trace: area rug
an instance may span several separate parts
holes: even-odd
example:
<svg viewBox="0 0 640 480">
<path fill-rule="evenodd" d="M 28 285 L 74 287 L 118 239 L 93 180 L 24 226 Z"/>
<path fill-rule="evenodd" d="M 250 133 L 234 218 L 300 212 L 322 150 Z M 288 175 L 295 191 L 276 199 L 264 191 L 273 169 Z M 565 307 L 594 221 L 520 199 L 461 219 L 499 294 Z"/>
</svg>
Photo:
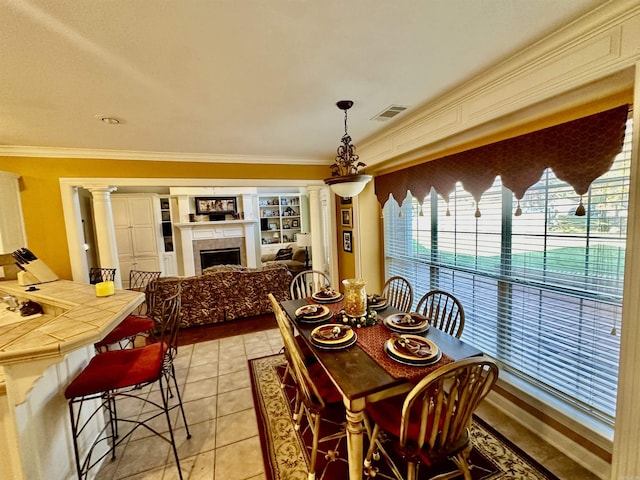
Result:
<svg viewBox="0 0 640 480">
<path fill-rule="evenodd" d="M 273 355 L 249 361 L 253 394 L 254 398 L 267 480 L 306 480 L 308 471 L 308 456 L 305 440 L 308 446 L 309 439 L 305 429 L 295 430 L 291 412 L 294 394 L 293 387 L 289 386 L 281 387 L 286 364 L 285 355 Z M 473 480 L 559 480 L 555 476 L 486 424 L 479 417 L 474 417 L 471 431 L 473 448 L 471 456 Z M 316 470 L 316 479 L 348 479 L 348 470 L 346 456 L 346 441 L 344 438 L 327 447 L 318 454 Z M 375 464 L 380 470 L 378 477 L 383 478 L 389 473 L 382 459 Z M 432 476 L 437 472 L 421 469 L 420 479 Z M 443 471 L 453 470 L 453 467 L 444 466 Z"/>
</svg>

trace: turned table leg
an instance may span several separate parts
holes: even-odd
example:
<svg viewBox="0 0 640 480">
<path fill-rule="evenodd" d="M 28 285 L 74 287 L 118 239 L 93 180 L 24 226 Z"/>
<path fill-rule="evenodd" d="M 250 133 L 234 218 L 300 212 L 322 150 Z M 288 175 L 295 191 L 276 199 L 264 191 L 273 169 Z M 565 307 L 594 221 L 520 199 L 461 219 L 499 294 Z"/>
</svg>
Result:
<svg viewBox="0 0 640 480">
<path fill-rule="evenodd" d="M 349 402 L 345 399 L 347 426 L 347 446 L 348 454 L 349 476 L 349 480 L 361 480 L 363 475 L 363 442 L 364 428 L 363 424 L 364 418 L 364 408 L 365 404 L 364 399 L 360 399 L 353 402 Z"/>
</svg>

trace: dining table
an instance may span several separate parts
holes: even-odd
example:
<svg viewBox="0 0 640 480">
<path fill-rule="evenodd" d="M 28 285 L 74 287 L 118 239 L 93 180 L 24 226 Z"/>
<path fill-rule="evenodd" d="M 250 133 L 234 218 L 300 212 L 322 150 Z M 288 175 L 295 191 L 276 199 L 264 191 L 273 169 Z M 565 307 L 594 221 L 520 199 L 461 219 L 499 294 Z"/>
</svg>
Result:
<svg viewBox="0 0 640 480">
<path fill-rule="evenodd" d="M 483 354 L 480 350 L 432 326 L 425 331 L 417 334 L 435 343 L 442 353 L 441 358 L 436 362 L 427 366 L 406 365 L 395 361 L 385 352 L 384 343 L 394 334 L 385 324 L 384 319 L 389 315 L 402 313 L 391 305 L 377 312 L 378 322 L 373 326 L 352 327 L 358 337 L 356 342 L 344 349 L 321 349 L 312 341 L 311 334 L 314 329 L 323 323 L 338 323 L 337 319 L 344 307 L 344 298 L 333 303 L 321 302 L 335 315 L 322 322 L 308 322 L 296 316 L 296 311 L 303 306 L 318 303 L 311 297 L 306 298 L 282 301 L 281 305 L 305 343 L 341 394 L 346 411 L 346 426 L 349 476 L 349 480 L 361 480 L 363 475 L 363 458 L 365 408 L 367 404 L 408 392 L 419 380 L 435 369 L 450 362 Z"/>
</svg>

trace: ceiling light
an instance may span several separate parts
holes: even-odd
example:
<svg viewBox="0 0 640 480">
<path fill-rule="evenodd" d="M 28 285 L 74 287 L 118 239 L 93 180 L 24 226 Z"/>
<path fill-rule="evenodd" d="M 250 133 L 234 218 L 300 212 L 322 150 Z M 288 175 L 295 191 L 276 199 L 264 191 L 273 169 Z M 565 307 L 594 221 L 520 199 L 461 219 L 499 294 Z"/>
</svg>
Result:
<svg viewBox="0 0 640 480">
<path fill-rule="evenodd" d="M 101 121 L 107 124 L 113 125 L 121 123 L 119 122 L 121 121 L 114 117 L 103 117 L 102 116 Z"/>
<path fill-rule="evenodd" d="M 336 162 L 331 166 L 332 176 L 324 180 L 325 184 L 329 185 L 332 191 L 336 194 L 344 198 L 353 197 L 359 195 L 373 176 L 360 173 L 360 169 L 366 166 L 355 153 L 355 147 L 351 143 L 351 138 L 348 134 L 347 127 L 347 110 L 352 107 L 353 103 L 350 99 L 337 102 L 338 108 L 344 111 L 344 116 L 345 132 L 341 140 L 341 144 L 337 150 Z"/>
<path fill-rule="evenodd" d="M 110 125 L 114 125 L 121 124 L 122 122 L 119 118 L 113 117 L 106 115 L 102 114 L 98 114 L 94 116 L 94 117 L 98 119 L 102 122 Z"/>
</svg>

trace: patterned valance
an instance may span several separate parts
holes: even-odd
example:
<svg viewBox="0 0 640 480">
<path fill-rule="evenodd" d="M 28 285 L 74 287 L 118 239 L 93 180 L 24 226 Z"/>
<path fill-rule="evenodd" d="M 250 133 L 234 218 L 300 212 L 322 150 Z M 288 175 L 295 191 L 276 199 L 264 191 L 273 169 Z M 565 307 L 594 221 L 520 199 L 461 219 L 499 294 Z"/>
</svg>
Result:
<svg viewBox="0 0 640 480">
<path fill-rule="evenodd" d="M 527 189 L 538 181 L 546 168 L 551 168 L 558 179 L 569 183 L 580 197 L 585 194 L 594 180 L 609 170 L 615 157 L 622 149 L 628 106 L 624 105 L 616 108 L 520 136 L 444 157 L 387 174 L 375 177 L 375 194 L 383 207 L 391 194 L 399 204 L 403 201 L 409 190 L 421 203 L 433 187 L 447 203 L 456 183 L 460 181 L 464 189 L 472 194 L 478 205 L 483 193 L 493 185 L 496 176 L 500 175 L 503 185 L 511 190 L 518 200 L 522 199 Z M 583 209 L 576 212 L 579 216 Z"/>
</svg>

